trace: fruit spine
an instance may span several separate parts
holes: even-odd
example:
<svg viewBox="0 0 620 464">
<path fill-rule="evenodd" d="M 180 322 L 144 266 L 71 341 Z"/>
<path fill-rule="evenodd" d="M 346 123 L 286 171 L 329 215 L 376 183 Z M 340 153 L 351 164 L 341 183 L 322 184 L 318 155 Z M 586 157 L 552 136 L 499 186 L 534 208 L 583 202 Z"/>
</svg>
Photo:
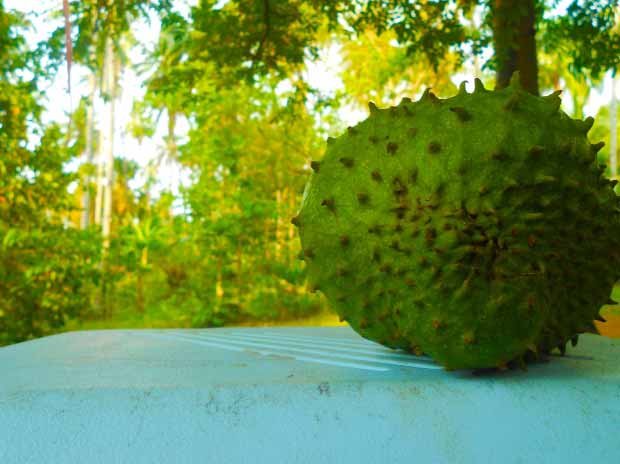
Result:
<svg viewBox="0 0 620 464">
<path fill-rule="evenodd" d="M 455 97 L 440 100 L 428 88 L 416 103 L 406 98 L 397 106 L 381 110 L 370 102 L 370 117 L 336 139 L 329 138 L 324 160 L 311 162 L 313 172 L 305 190 L 300 211 L 292 221 L 299 229 L 310 289 L 323 291 L 334 310 L 364 337 L 394 348 L 400 348 L 416 354 L 427 353 L 448 369 L 502 367 L 510 363 L 523 363 L 557 347 L 563 352 L 568 341 L 575 344 L 579 333 L 596 330 L 593 323 L 620 275 L 620 229 L 619 200 L 595 159 L 603 143 L 589 144 L 587 134 L 594 119 L 573 120 L 560 110 L 559 91 L 544 97 L 531 96 L 520 87 L 516 74 L 508 88 L 489 92 L 477 78 L 474 93 L 468 93 L 463 83 Z"/>
</svg>

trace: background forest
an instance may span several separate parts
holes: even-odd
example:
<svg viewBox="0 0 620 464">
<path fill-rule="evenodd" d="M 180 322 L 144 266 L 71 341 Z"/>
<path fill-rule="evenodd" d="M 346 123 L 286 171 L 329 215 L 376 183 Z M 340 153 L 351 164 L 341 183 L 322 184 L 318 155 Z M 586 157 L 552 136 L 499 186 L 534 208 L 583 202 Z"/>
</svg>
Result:
<svg viewBox="0 0 620 464">
<path fill-rule="evenodd" d="M 296 214 L 312 160 L 321 159 L 326 137 L 335 136 L 366 117 L 368 99 L 382 106 L 395 105 L 403 96 L 418 98 L 428 85 L 440 96 L 452 96 L 461 81 L 480 77 L 487 87 L 504 87 L 516 69 L 527 91 L 544 94 L 563 88 L 563 109 L 573 117 L 595 116 L 592 140 L 607 142 L 598 155 L 612 177 L 616 175 L 618 114 L 615 93 L 615 72 L 620 64 L 620 37 L 617 0 L 201 0 L 82 0 L 0 1 L 0 346 L 65 330 L 125 327 L 203 327 L 246 324 L 338 324 L 320 294 L 307 292 L 298 239 L 290 218 Z"/>
</svg>

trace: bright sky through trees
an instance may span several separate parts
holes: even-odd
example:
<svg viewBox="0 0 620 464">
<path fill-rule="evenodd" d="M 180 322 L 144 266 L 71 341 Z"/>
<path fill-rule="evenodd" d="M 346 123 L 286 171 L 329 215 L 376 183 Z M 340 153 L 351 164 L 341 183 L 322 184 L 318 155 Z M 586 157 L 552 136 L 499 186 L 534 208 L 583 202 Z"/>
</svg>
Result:
<svg viewBox="0 0 620 464">
<path fill-rule="evenodd" d="M 165 113 L 159 120 L 155 137 L 145 138 L 141 144 L 124 130 L 130 121 L 133 104 L 144 96 L 143 77 L 137 74 L 130 66 L 124 72 L 121 84 L 122 94 L 120 99 L 117 123 L 117 134 L 119 142 L 116 146 L 116 155 L 145 165 L 165 149 L 163 141 L 167 123 Z M 72 96 L 66 94 L 66 68 L 62 67 L 47 91 L 49 103 L 46 107 L 46 120 L 65 121 L 71 108 L 80 98 L 88 93 L 86 73 L 84 67 L 74 65 L 72 71 Z M 26 13 L 32 13 L 30 17 L 33 27 L 27 34 L 27 38 L 33 43 L 46 37 L 63 22 L 61 17 L 50 18 L 50 11 L 58 12 L 61 7 L 62 0 L 5 0 L 5 7 Z M 307 63 L 307 81 L 323 92 L 332 94 L 343 87 L 339 74 L 341 70 L 341 58 L 337 44 L 321 50 L 320 60 Z M 187 183 L 189 179 L 189 172 L 181 169 L 178 165 L 170 163 L 161 167 L 157 189 L 170 189 L 176 193 L 180 184 Z M 142 46 L 152 49 L 160 32 L 159 19 L 152 13 L 150 24 L 142 20 L 135 21 L 132 26 L 132 32 Z M 611 79 L 607 76 L 602 89 L 594 89 L 584 109 L 585 115 L 594 115 L 600 107 L 608 102 L 611 94 Z M 354 124 L 367 116 L 366 112 L 346 105 L 338 112 L 345 125 Z M 175 8 L 188 17 L 190 7 L 196 4 L 198 0 L 175 0 Z M 130 56 L 133 63 L 140 63 L 145 57 L 136 46 Z M 181 119 L 177 128 L 178 135 L 182 141 L 188 125 Z M 472 77 L 465 74 L 456 74 L 452 80 L 456 83 Z M 566 0 L 557 7 L 561 11 L 570 0 Z M 145 179 L 137 179 L 132 187 L 136 187 Z M 565 107 L 570 108 L 571 102 L 566 98 L 564 102 Z M 226 4 L 223 0 L 220 6 Z M 283 90 L 288 86 L 282 85 Z"/>
<path fill-rule="evenodd" d="M 537 94 L 563 88 L 563 109 L 574 118 L 596 117 L 589 139 L 608 143 L 598 154 L 599 164 L 612 159 L 614 117 L 609 115 L 610 86 L 604 72 L 620 67 L 616 50 L 620 44 L 614 0 L 544 0 L 544 17 L 535 17 L 532 0 L 501 2 L 482 0 L 392 0 L 381 2 L 362 0 L 127 0 L 123 2 L 71 0 L 73 46 L 72 95 L 67 95 L 63 0 L 0 0 L 0 191 L 0 346 L 69 329 L 129 327 L 207 327 L 246 323 L 284 323 L 314 316 L 337 323 L 320 291 L 312 293 L 294 220 L 310 172 L 324 156 L 327 136 L 337 136 L 367 116 L 369 99 L 381 107 L 398 104 L 404 96 L 417 99 L 428 85 L 440 97 L 452 96 L 460 83 L 479 76 L 487 87 L 502 86 L 518 69 L 524 90 Z M 520 16 L 537 23 L 536 48 L 528 31 L 517 31 L 510 19 Z"/>
<path fill-rule="evenodd" d="M 130 122 L 133 104 L 144 96 L 143 79 L 129 66 L 123 73 L 121 84 L 122 94 L 117 104 L 119 108 L 116 127 L 119 142 L 116 146 L 116 155 L 135 161 L 144 166 L 158 155 L 163 148 L 162 138 L 167 123 L 165 114 L 160 119 L 155 137 L 144 139 L 141 144 L 124 130 Z M 72 68 L 72 95 L 67 94 L 67 82 L 66 67 L 61 67 L 55 79 L 47 90 L 47 97 L 49 104 L 45 105 L 46 110 L 44 118 L 49 121 L 66 121 L 69 114 L 82 96 L 88 95 L 87 70 L 82 66 L 74 64 Z M 49 13 L 53 8 L 57 13 L 63 0 L 5 0 L 5 8 L 33 14 L 29 15 L 33 26 L 27 35 L 29 42 L 34 43 L 47 38 L 63 21 L 61 17 L 51 18 Z M 158 37 L 160 30 L 159 18 L 152 14 L 150 25 L 143 20 L 134 21 L 131 30 L 142 46 L 152 49 Z M 158 189 L 171 189 L 176 192 L 180 184 L 187 175 L 176 165 L 163 165 L 160 173 Z M 188 14 L 190 6 L 196 2 L 193 0 L 180 0 L 177 7 L 179 11 Z M 145 58 L 137 46 L 129 54 L 133 63 L 140 62 Z M 180 123 L 178 130 L 179 136 L 184 133 L 187 127 Z M 136 179 L 138 183 L 143 183 L 146 179 Z M 135 183 L 132 187 L 138 187 Z"/>
<path fill-rule="evenodd" d="M 155 137 L 145 138 L 141 144 L 123 130 L 130 121 L 133 104 L 144 97 L 143 78 L 130 67 L 124 70 L 121 84 L 122 94 L 118 104 L 117 132 L 120 142 L 116 147 L 116 155 L 135 161 L 144 166 L 156 157 L 164 148 L 163 139 L 167 124 L 167 117 L 164 113 L 159 121 Z M 66 67 L 62 67 L 56 77 L 47 90 L 47 96 L 50 104 L 46 106 L 45 119 L 51 121 L 67 121 L 67 115 L 79 99 L 88 94 L 87 74 L 84 67 L 74 64 L 72 68 L 72 95 L 67 94 L 67 82 Z M 58 10 L 61 0 L 5 0 L 5 8 L 31 14 L 32 28 L 27 35 L 28 40 L 33 44 L 45 38 L 63 22 L 61 17 L 51 18 L 49 12 L 53 9 Z M 321 59 L 315 62 L 308 62 L 307 71 L 308 81 L 323 92 L 332 93 L 342 87 L 342 82 L 338 76 L 340 59 L 337 46 L 330 46 L 322 51 Z M 149 25 L 143 20 L 136 20 L 132 26 L 132 32 L 139 41 L 140 45 L 152 49 L 158 37 L 160 30 L 159 18 L 152 14 Z M 158 189 L 170 189 L 176 193 L 180 184 L 189 181 L 189 172 L 182 170 L 177 164 L 165 164 L 160 170 Z M 365 117 L 365 112 L 345 107 L 341 112 L 342 119 L 348 124 L 352 124 Z M 175 0 L 175 7 L 187 16 L 192 5 L 196 4 L 197 0 Z M 134 64 L 144 60 L 144 56 L 136 46 L 130 56 Z M 182 139 L 187 130 L 186 121 L 181 121 L 177 128 L 178 136 Z M 284 84 L 280 87 L 284 90 L 291 87 Z"/>
</svg>

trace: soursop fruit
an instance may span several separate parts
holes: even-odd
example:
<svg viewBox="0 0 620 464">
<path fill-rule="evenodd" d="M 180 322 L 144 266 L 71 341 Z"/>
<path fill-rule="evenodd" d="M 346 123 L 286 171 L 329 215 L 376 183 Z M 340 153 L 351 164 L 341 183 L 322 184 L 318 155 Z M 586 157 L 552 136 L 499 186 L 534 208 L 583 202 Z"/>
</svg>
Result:
<svg viewBox="0 0 620 464">
<path fill-rule="evenodd" d="M 298 227 L 310 288 L 322 291 L 335 311 L 365 338 L 417 354 L 428 354 L 447 369 L 520 366 L 558 347 L 563 353 L 568 340 L 575 344 L 579 333 L 596 331 L 593 320 L 601 320 L 598 309 L 608 301 L 612 286 L 620 277 L 620 201 L 595 158 L 603 143 L 591 144 L 586 137 L 594 119 L 574 120 L 561 111 L 559 91 L 544 97 L 532 96 L 519 86 L 517 76 L 506 89 L 489 91 L 476 79 L 473 93 L 467 93 L 464 83 L 455 97 L 440 100 L 428 89 L 416 103 L 406 98 L 397 106 L 380 110 L 370 102 L 370 117 L 336 139 L 329 139 L 324 159 L 310 163 L 313 171 L 305 190 L 300 211 L 291 221 Z"/>
</svg>

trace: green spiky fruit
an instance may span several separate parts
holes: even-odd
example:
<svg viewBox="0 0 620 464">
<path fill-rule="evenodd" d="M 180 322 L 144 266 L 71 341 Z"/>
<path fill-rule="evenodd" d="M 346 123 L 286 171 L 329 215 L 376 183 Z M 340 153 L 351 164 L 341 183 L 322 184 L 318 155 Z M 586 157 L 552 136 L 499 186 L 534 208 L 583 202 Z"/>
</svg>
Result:
<svg viewBox="0 0 620 464">
<path fill-rule="evenodd" d="M 619 201 L 595 157 L 602 144 L 590 144 L 586 136 L 594 120 L 573 120 L 560 110 L 559 91 L 545 97 L 532 96 L 514 81 L 507 89 L 488 91 L 477 79 L 474 93 L 467 93 L 464 84 L 455 97 L 441 100 L 428 91 L 416 103 L 406 98 L 396 107 L 381 109 L 370 103 L 370 117 L 337 139 L 329 139 L 324 160 L 311 162 L 313 172 L 304 193 L 302 207 L 292 223 L 298 225 L 310 288 L 323 292 L 336 312 L 364 337 L 394 348 L 400 348 L 418 354 L 425 352 L 448 369 L 502 367 L 558 348 L 563 352 L 568 340 L 575 342 L 579 333 L 596 331 L 593 323 L 620 275 L 620 232 Z"/>
</svg>

